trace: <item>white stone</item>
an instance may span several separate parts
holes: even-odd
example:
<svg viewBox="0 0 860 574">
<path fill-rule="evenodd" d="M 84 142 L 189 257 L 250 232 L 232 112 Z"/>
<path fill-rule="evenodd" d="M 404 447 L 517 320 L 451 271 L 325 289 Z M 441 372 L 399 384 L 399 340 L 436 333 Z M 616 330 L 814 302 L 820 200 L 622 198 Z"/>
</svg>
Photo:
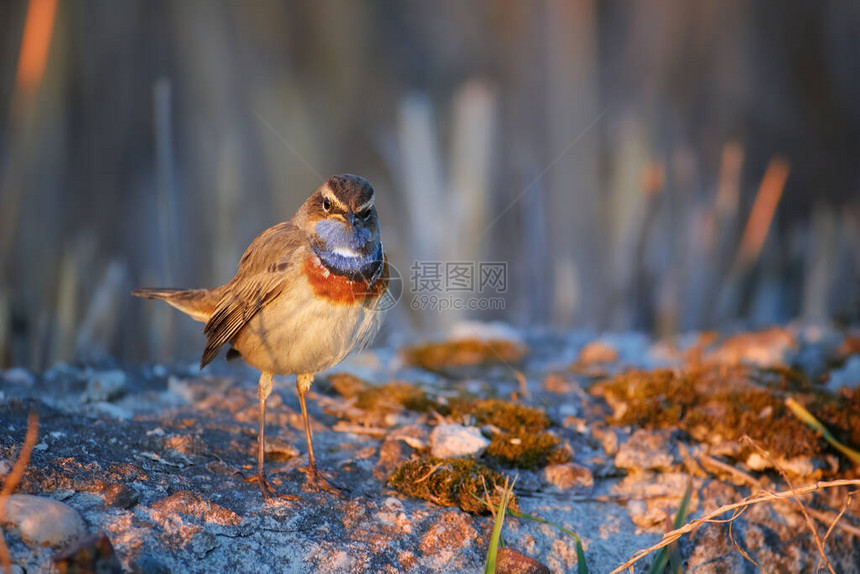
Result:
<svg viewBox="0 0 860 574">
<path fill-rule="evenodd" d="M 456 423 L 436 426 L 430 434 L 432 456 L 442 458 L 470 456 L 481 456 L 491 442 L 483 436 L 479 428 L 475 427 L 465 427 Z"/>
<path fill-rule="evenodd" d="M 108 402 L 97 402 L 90 405 L 89 409 L 91 410 L 119 420 L 130 420 L 135 414 L 130 410 Z"/>
<path fill-rule="evenodd" d="M 90 374 L 86 389 L 82 397 L 82 402 L 96 402 L 109 401 L 122 395 L 125 391 L 127 376 L 122 370 L 111 370 L 110 371 L 94 372 Z"/>
<path fill-rule="evenodd" d="M 506 323 L 497 321 L 492 322 L 472 321 L 462 321 L 455 324 L 451 329 L 449 339 L 453 341 L 464 340 L 478 339 L 486 341 L 499 340 L 509 341 L 518 344 L 524 344 L 523 338 L 517 329 Z"/>
<path fill-rule="evenodd" d="M 10 383 L 26 387 L 32 387 L 36 382 L 36 377 L 26 369 L 19 367 L 14 367 L 5 371 L 2 376 L 3 379 Z"/>
<path fill-rule="evenodd" d="M 14 532 L 28 545 L 34 547 L 49 546 L 56 549 L 63 548 L 85 536 L 87 532 L 85 524 L 76 510 L 61 502 L 48 498 L 24 494 L 13 494 L 7 499 L 2 524 Z"/>
</svg>

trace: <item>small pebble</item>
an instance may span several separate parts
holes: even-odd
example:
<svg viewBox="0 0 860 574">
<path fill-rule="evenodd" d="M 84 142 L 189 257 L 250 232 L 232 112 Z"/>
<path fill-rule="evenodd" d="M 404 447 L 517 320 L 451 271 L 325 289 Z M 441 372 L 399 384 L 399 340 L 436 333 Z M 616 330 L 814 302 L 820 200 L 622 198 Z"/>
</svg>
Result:
<svg viewBox="0 0 860 574">
<path fill-rule="evenodd" d="M 12 494 L 7 500 L 3 517 L 3 525 L 10 528 L 29 546 L 63 548 L 87 535 L 85 524 L 76 510 L 61 502 L 43 497 L 24 494 Z"/>
<path fill-rule="evenodd" d="M 762 331 L 741 333 L 728 338 L 715 350 L 705 356 L 705 362 L 732 365 L 754 365 L 762 368 L 787 366 L 798 347 L 798 342 L 795 336 L 786 328 L 776 327 Z"/>
<path fill-rule="evenodd" d="M 667 471 L 672 470 L 676 463 L 675 453 L 676 449 L 677 432 L 672 430 L 663 430 L 651 431 L 644 429 L 637 429 L 628 440 L 621 445 L 615 458 L 615 467 L 631 470 L 654 470 Z"/>
<path fill-rule="evenodd" d="M 618 351 L 611 346 L 601 341 L 594 341 L 585 345 L 580 352 L 579 357 L 579 361 L 584 364 L 595 363 L 609 363 L 617 361 L 618 357 Z"/>
<path fill-rule="evenodd" d="M 549 568 L 543 564 L 509 547 L 506 547 L 499 550 L 497 555 L 496 568 L 495 572 L 498 574 L 550 574 Z"/>
<path fill-rule="evenodd" d="M 109 401 L 117 398 L 125 394 L 127 377 L 123 371 L 119 370 L 109 370 L 111 371 L 94 372 L 90 374 L 86 389 L 81 398 L 82 402 L 96 402 Z"/>
<path fill-rule="evenodd" d="M 592 488 L 594 483 L 592 472 L 586 467 L 573 463 L 547 465 L 544 469 L 543 474 L 544 480 L 549 484 L 562 491 L 573 489 L 586 490 Z"/>
<path fill-rule="evenodd" d="M 435 457 L 444 458 L 470 456 L 481 456 L 491 442 L 483 436 L 479 428 L 475 427 L 466 427 L 454 424 L 436 426 L 431 433 L 431 454 Z"/>
</svg>

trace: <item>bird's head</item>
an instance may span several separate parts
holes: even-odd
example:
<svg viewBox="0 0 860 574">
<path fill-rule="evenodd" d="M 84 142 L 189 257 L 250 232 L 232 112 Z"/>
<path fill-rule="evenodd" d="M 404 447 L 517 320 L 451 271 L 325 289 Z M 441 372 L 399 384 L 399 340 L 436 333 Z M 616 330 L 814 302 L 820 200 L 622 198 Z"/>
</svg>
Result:
<svg viewBox="0 0 860 574">
<path fill-rule="evenodd" d="M 380 233 L 373 186 L 366 179 L 355 175 L 343 174 L 330 177 L 304 202 L 297 215 L 297 223 L 309 236 L 312 248 L 327 263 L 339 268 L 349 269 L 366 267 L 367 262 L 380 257 Z"/>
</svg>

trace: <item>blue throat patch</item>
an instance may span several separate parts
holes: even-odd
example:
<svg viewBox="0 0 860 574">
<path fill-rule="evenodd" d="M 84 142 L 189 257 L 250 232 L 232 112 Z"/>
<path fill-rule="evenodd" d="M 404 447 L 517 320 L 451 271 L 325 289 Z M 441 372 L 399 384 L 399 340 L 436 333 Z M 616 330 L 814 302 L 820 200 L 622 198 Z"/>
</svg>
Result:
<svg viewBox="0 0 860 574">
<path fill-rule="evenodd" d="M 325 247 L 313 247 L 314 252 L 329 271 L 337 275 L 345 276 L 352 280 L 367 280 L 374 276 L 382 263 L 382 244 L 374 239 L 368 230 L 359 227 L 353 228 L 354 233 L 337 221 L 324 220 L 317 223 L 315 230 L 322 240 Z M 339 249 L 347 249 L 360 254 L 355 257 L 348 257 L 335 252 Z"/>
<path fill-rule="evenodd" d="M 352 280 L 368 280 L 374 276 L 382 263 L 382 247 L 380 242 L 375 251 L 370 254 L 353 257 L 346 257 L 329 250 L 315 248 L 314 251 L 326 268 L 331 272 L 337 275 L 345 276 Z"/>
</svg>

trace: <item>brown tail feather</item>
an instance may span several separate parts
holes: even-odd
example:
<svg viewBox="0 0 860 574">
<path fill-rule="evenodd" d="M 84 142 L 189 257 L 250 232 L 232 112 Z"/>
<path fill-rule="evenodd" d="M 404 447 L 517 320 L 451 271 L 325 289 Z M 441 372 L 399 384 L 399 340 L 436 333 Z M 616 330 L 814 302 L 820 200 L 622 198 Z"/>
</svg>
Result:
<svg viewBox="0 0 860 574">
<path fill-rule="evenodd" d="M 139 297 L 164 300 L 169 304 L 190 316 L 198 321 L 207 322 L 218 300 L 217 296 L 212 290 L 204 289 L 173 289 L 161 288 L 153 289 L 145 288 L 132 291 L 132 295 Z"/>
</svg>

